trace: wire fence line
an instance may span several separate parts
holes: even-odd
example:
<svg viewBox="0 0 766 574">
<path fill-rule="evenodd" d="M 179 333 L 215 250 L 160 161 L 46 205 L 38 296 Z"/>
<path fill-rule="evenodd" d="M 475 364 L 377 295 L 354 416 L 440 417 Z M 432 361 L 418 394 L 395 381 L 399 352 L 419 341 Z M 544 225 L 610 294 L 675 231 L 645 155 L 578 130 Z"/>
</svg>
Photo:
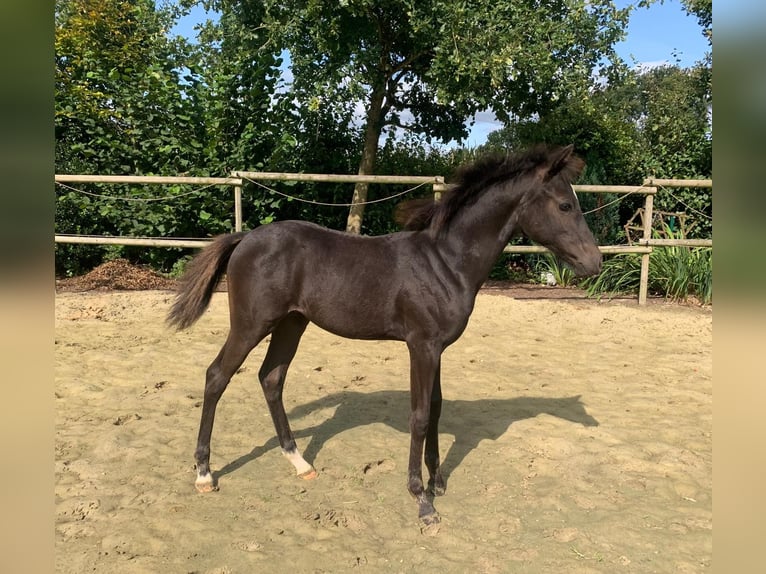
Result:
<svg viewBox="0 0 766 574">
<path fill-rule="evenodd" d="M 109 201 L 120 201 L 146 203 L 155 202 L 171 202 L 192 195 L 202 193 L 210 188 L 221 184 L 210 184 L 185 192 L 159 197 L 136 197 L 116 196 L 97 193 L 74 187 L 63 182 L 55 181 L 56 185 L 67 190 L 87 196 Z M 351 207 L 353 203 L 327 203 L 303 198 L 285 193 L 249 178 L 242 178 L 246 181 L 271 193 L 277 194 L 290 200 L 319 206 L 338 207 Z M 374 200 L 356 203 L 363 205 L 367 205 L 385 202 L 400 197 L 416 190 L 428 184 L 424 182 L 396 194 Z"/>
<path fill-rule="evenodd" d="M 73 186 L 57 181 L 56 184 L 60 187 L 76 193 L 109 201 L 119 201 L 144 203 L 159 202 L 170 202 L 192 195 L 201 193 L 217 184 L 210 184 L 190 191 L 168 196 L 147 198 L 116 196 L 96 193 L 73 187 Z"/>
<path fill-rule="evenodd" d="M 192 195 L 201 193 L 212 187 L 223 184 L 215 183 L 209 184 L 186 192 L 160 197 L 152 197 L 148 198 L 140 197 L 115 196 L 107 194 L 101 194 L 74 187 L 61 181 L 54 182 L 60 187 L 79 194 L 110 201 L 143 202 L 143 203 L 158 202 L 171 202 Z M 282 192 L 272 187 L 265 185 L 254 179 L 243 177 L 242 179 L 266 191 L 283 197 L 291 201 L 296 201 L 313 205 L 331 207 L 350 207 L 354 205 L 368 205 L 386 202 L 403 196 L 429 184 L 429 182 L 423 182 L 401 192 L 382 198 L 361 202 L 355 204 L 342 202 L 338 203 L 321 202 L 300 197 Z M 629 190 L 614 200 L 582 213 L 586 215 L 597 212 L 622 201 L 629 196 L 638 193 L 648 187 L 643 185 Z M 579 186 L 573 186 L 576 192 Z M 445 184 L 447 190 L 450 186 Z M 103 183 L 113 183 L 111 182 L 99 182 Z M 688 209 L 695 211 L 692 207 Z"/>
</svg>

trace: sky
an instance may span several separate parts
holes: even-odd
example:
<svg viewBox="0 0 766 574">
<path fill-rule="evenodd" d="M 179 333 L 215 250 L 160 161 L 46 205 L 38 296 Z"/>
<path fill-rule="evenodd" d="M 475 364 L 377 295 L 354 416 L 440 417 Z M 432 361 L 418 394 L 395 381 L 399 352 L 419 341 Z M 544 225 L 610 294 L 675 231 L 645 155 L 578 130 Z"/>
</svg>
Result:
<svg viewBox="0 0 766 574">
<path fill-rule="evenodd" d="M 680 0 L 665 0 L 661 3 L 656 2 L 648 8 L 635 8 L 631 14 L 626 39 L 615 46 L 618 55 L 631 66 L 652 67 L 657 65 L 678 63 L 681 67 L 690 67 L 702 59 L 710 49 L 695 16 L 691 16 L 686 13 Z M 466 145 L 471 147 L 485 143 L 488 133 L 502 127 L 491 113 L 481 113 L 477 116 Z M 190 15 L 180 21 L 173 31 L 178 34 L 193 38 L 195 34 L 193 25 L 207 18 L 204 10 L 196 6 Z M 630 0 L 615 0 L 616 7 L 623 8 L 634 2 Z M 744 3 L 746 0 L 729 0 L 729 3 Z M 716 19 L 721 11 L 716 10 Z"/>
<path fill-rule="evenodd" d="M 626 40 L 616 46 L 617 53 L 629 64 L 635 62 L 646 65 L 652 65 L 675 62 L 674 51 L 678 55 L 681 67 L 690 67 L 696 62 L 702 60 L 709 47 L 695 16 L 688 15 L 679 0 L 665 0 L 663 4 L 657 3 L 648 8 L 637 8 L 631 14 Z M 625 0 L 616 0 L 615 4 L 621 9 L 632 3 Z"/>
</svg>

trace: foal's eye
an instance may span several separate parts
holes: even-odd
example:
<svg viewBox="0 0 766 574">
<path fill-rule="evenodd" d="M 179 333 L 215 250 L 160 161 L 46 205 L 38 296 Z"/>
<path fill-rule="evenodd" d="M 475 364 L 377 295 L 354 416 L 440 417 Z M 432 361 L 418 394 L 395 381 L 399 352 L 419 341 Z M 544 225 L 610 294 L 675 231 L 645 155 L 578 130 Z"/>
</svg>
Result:
<svg viewBox="0 0 766 574">
<path fill-rule="evenodd" d="M 558 208 L 563 212 L 569 212 L 572 210 L 572 206 L 570 203 L 566 202 L 565 203 L 561 203 Z"/>
</svg>

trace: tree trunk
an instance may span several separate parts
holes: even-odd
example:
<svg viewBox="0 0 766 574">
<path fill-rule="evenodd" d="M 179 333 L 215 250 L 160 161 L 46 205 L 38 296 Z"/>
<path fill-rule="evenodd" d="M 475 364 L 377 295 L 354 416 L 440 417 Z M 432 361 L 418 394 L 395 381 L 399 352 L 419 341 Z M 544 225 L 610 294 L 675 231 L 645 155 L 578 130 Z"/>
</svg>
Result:
<svg viewBox="0 0 766 574">
<path fill-rule="evenodd" d="M 382 128 L 383 116 L 383 104 L 385 93 L 384 87 L 373 88 L 367 113 L 367 118 L 363 151 L 358 171 L 358 175 L 370 175 L 374 173 L 379 140 Z M 367 199 L 368 189 L 368 183 L 356 183 L 347 221 L 346 232 L 360 234 L 363 216 Z"/>
</svg>

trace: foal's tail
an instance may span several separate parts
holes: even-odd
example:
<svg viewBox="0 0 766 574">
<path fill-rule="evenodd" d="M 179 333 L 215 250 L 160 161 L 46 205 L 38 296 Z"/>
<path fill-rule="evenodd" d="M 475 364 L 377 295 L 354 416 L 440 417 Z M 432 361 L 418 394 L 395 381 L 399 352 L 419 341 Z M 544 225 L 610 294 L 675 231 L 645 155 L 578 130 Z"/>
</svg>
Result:
<svg viewBox="0 0 766 574">
<path fill-rule="evenodd" d="M 197 321 L 208 307 L 213 291 L 225 272 L 230 256 L 247 232 L 238 232 L 217 237 L 214 241 L 200 252 L 190 263 L 181 279 L 181 283 L 174 303 L 166 319 L 168 324 L 180 330 L 187 328 Z"/>
</svg>

